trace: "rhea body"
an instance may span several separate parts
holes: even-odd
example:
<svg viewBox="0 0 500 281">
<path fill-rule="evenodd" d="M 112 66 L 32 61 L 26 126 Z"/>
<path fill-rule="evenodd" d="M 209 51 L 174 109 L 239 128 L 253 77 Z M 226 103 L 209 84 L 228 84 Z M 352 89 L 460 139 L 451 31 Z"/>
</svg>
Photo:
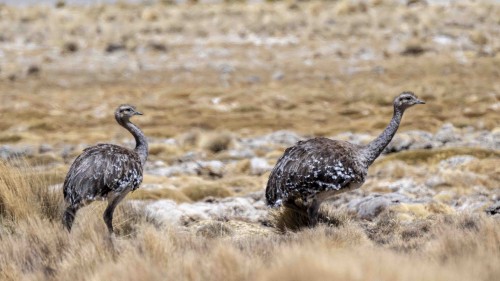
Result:
<svg viewBox="0 0 500 281">
<path fill-rule="evenodd" d="M 108 205 L 103 215 L 104 220 L 109 232 L 113 233 L 112 219 L 115 208 L 128 193 L 138 188 L 143 178 L 143 168 L 148 156 L 148 143 L 142 131 L 130 121 L 131 116 L 142 115 L 134 106 L 125 104 L 119 106 L 115 112 L 115 118 L 117 122 L 134 136 L 136 144 L 134 150 L 111 144 L 100 144 L 85 149 L 73 162 L 65 179 L 63 187 L 64 199 L 67 206 L 62 219 L 63 224 L 70 232 L 77 211 L 82 207 L 96 200 L 108 200 Z"/>
<path fill-rule="evenodd" d="M 392 139 L 398 128 L 405 110 L 415 104 L 425 104 L 411 92 L 402 92 L 394 101 L 394 111 L 393 116 L 389 124 L 381 134 L 371 142 L 365 146 L 354 144 L 344 141 L 325 138 L 315 138 L 304 141 L 300 141 L 294 146 L 287 148 L 271 172 L 268 181 L 266 189 L 266 201 L 269 206 L 274 207 L 284 206 L 307 214 L 310 226 L 314 226 L 317 222 L 318 210 L 323 201 L 341 193 L 359 188 L 364 183 L 369 167 L 382 152 Z"/>
</svg>

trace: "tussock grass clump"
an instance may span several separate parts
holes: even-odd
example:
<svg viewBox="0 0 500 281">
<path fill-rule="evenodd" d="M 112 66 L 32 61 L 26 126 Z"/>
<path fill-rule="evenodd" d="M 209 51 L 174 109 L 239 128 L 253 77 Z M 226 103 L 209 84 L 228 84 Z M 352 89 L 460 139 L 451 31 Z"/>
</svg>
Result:
<svg viewBox="0 0 500 281">
<path fill-rule="evenodd" d="M 200 147 L 213 153 L 217 153 L 228 149 L 231 143 L 233 138 L 231 134 L 227 132 L 213 132 L 206 134 L 202 134 L 199 139 L 199 144 L 198 144 Z"/>
<path fill-rule="evenodd" d="M 188 186 L 181 189 L 182 193 L 183 193 L 189 198 L 194 201 L 198 201 L 210 197 L 223 198 L 233 196 L 233 192 L 226 188 L 216 184 L 194 184 L 189 186 Z"/>
<path fill-rule="evenodd" d="M 234 137 L 231 133 L 224 131 L 205 131 L 197 129 L 193 129 L 183 134 L 178 138 L 181 145 L 187 147 L 197 147 L 213 153 L 218 153 L 227 150 L 230 146 Z"/>
<path fill-rule="evenodd" d="M 159 143 L 154 143 L 149 145 L 149 153 L 153 158 L 159 158 L 165 160 L 170 160 L 175 158 L 182 154 L 183 152 L 178 146 L 169 144 Z"/>
<path fill-rule="evenodd" d="M 129 199 L 148 200 L 170 199 L 179 203 L 186 202 L 191 202 L 191 199 L 184 193 L 178 190 L 170 188 L 163 188 L 159 189 L 150 190 L 146 189 L 139 189 L 133 192 L 126 197 Z"/>
<path fill-rule="evenodd" d="M 52 220 L 58 220 L 62 212 L 63 201 L 62 192 L 56 192 L 49 189 L 47 182 L 47 175 L 39 177 L 33 176 L 36 171 L 28 166 L 21 164 L 17 168 L 8 163 L 0 161 L 0 218 L 12 222 L 38 216 L 41 218 Z"/>
<path fill-rule="evenodd" d="M 229 236 L 233 235 L 233 231 L 226 223 L 218 221 L 207 221 L 198 227 L 196 231 L 196 234 L 208 238 L 213 238 Z"/>
</svg>

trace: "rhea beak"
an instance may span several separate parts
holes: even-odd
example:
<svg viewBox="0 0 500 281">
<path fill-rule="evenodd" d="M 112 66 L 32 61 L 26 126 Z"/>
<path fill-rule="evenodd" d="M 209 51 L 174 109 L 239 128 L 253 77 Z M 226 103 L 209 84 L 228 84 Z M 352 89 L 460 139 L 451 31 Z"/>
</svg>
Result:
<svg viewBox="0 0 500 281">
<path fill-rule="evenodd" d="M 135 110 L 134 115 L 143 115 L 143 113 L 136 111 Z"/>
<path fill-rule="evenodd" d="M 416 103 L 417 104 L 425 104 L 425 101 L 423 101 L 418 99 Z"/>
</svg>

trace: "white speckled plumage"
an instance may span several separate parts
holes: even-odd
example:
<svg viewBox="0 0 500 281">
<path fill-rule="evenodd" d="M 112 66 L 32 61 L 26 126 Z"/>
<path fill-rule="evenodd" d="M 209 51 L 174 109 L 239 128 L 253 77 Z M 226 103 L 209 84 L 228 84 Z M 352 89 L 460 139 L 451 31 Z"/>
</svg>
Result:
<svg viewBox="0 0 500 281">
<path fill-rule="evenodd" d="M 316 224 L 318 208 L 321 202 L 337 194 L 358 188 L 364 183 L 368 168 L 379 155 L 392 139 L 398 128 L 404 111 L 412 105 L 425 103 L 410 92 L 404 92 L 394 99 L 394 114 L 389 124 L 382 134 L 366 146 L 361 146 L 343 141 L 320 138 L 316 138 L 299 142 L 294 146 L 287 148 L 271 172 L 266 189 L 266 196 L 267 204 L 272 207 L 278 207 L 282 205 L 308 213 L 311 226 Z M 303 205 L 297 205 L 296 199 L 301 199 Z"/>
<path fill-rule="evenodd" d="M 104 215 L 104 219 L 109 231 L 113 233 L 112 220 L 113 212 L 118 203 L 124 198 L 127 193 L 138 188 L 142 181 L 143 167 L 147 159 L 148 153 L 148 145 L 145 136 L 137 126 L 130 122 L 129 118 L 135 115 L 142 115 L 142 113 L 136 111 L 134 106 L 128 105 L 120 105 L 115 112 L 115 118 L 119 124 L 127 129 L 134 137 L 136 141 L 136 146 L 134 150 L 111 144 L 100 144 L 85 149 L 82 154 L 77 157 L 71 166 L 64 183 L 63 188 L 64 198 L 67 204 L 67 208 L 63 216 L 63 223 L 69 231 L 70 230 L 75 216 L 78 209 L 96 200 L 103 200 L 107 199 L 109 203 Z"/>
</svg>

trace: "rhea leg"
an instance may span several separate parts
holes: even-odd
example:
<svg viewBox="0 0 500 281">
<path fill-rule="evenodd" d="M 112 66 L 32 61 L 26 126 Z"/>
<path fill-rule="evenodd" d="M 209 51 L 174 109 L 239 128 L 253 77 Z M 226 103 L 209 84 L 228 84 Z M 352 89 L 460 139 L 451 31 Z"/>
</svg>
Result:
<svg viewBox="0 0 500 281">
<path fill-rule="evenodd" d="M 318 201 L 316 197 L 314 197 L 309 205 L 307 209 L 307 212 L 309 220 L 309 227 L 313 227 L 317 224 L 318 220 L 318 213 L 320 205 L 320 201 Z"/>
<path fill-rule="evenodd" d="M 115 210 L 116 206 L 121 202 L 128 192 L 126 191 L 125 191 L 121 193 L 113 193 L 108 196 L 108 205 L 103 215 L 103 218 L 110 234 L 113 234 L 114 232 L 112 223 L 114 210 Z"/>
</svg>

